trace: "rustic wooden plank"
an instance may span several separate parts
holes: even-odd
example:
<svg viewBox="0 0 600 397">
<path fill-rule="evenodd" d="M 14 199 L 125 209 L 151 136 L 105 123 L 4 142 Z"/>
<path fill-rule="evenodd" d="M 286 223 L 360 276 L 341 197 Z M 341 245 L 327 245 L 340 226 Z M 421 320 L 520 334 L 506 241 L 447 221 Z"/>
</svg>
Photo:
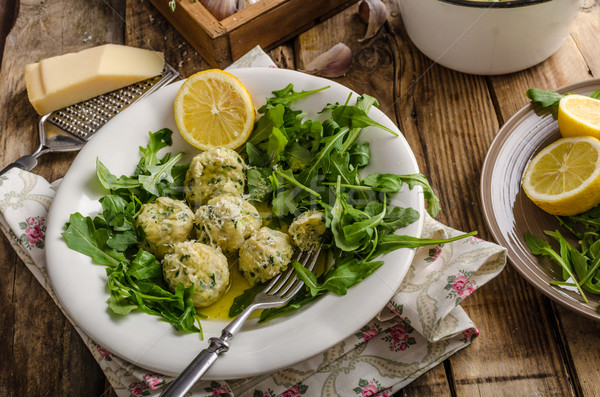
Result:
<svg viewBox="0 0 600 397">
<path fill-rule="evenodd" d="M 0 0 L 0 63 L 1 65 L 3 50 L 4 52 L 4 45 L 5 39 L 13 25 L 17 9 L 16 4 L 17 4 L 16 0 Z"/>
<path fill-rule="evenodd" d="M 267 52 L 271 58 L 279 68 L 290 69 L 295 69 L 295 58 L 293 49 L 292 44 L 288 43 L 280 46 L 272 50 Z"/>
<path fill-rule="evenodd" d="M 525 92 L 506 89 L 506 96 L 500 101 L 494 97 L 505 87 L 490 86 L 490 78 L 456 73 L 433 63 L 412 46 L 401 23 L 393 26 L 402 43 L 398 60 L 401 72 L 398 104 L 397 108 L 404 132 L 416 153 L 423 170 L 428 175 L 442 202 L 441 221 L 461 230 L 479 230 L 482 238 L 491 239 L 484 223 L 479 201 L 478 180 L 488 146 L 499 129 L 502 118 L 496 112 L 497 101 L 514 112 L 515 94 Z M 568 379 L 566 366 L 552 336 L 543 330 L 553 328 L 552 314 L 545 299 L 525 283 L 511 267 L 467 300 L 462 305 L 480 329 L 481 335 L 473 344 L 449 359 L 458 395 L 499 395 L 518 395 L 538 393 L 545 395 L 572 395 L 573 391 Z M 516 81 L 523 81 L 517 76 L 512 76 Z"/>
<path fill-rule="evenodd" d="M 8 396 L 27 395 L 101 395 L 105 389 L 104 377 L 92 356 L 72 327 L 48 295 L 18 257 L 3 236 L 0 251 L 0 268 L 3 275 L 0 279 L 0 310 L 3 314 L 0 331 L 0 394 Z M 32 152 L 37 145 L 36 127 L 38 116 L 28 103 L 23 78 L 23 69 L 26 63 L 35 62 L 45 57 L 82 49 L 97 44 L 122 41 L 122 20 L 118 12 L 124 10 L 119 1 L 89 0 L 29 0 L 20 2 L 20 11 L 13 29 L 7 38 L 0 75 L 0 108 L 4 110 L 4 117 L 0 118 L 0 164 L 5 165 L 21 156 Z M 49 154 L 43 157 L 36 171 L 51 180 L 63 175 L 74 155 Z"/>
</svg>

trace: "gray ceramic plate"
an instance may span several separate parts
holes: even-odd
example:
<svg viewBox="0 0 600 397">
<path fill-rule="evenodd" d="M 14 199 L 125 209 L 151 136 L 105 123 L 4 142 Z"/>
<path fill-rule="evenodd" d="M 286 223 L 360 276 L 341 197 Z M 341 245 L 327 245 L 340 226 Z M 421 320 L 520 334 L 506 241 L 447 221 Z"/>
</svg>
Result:
<svg viewBox="0 0 600 397">
<path fill-rule="evenodd" d="M 596 310 L 600 302 L 600 296 L 586 294 L 590 303 L 586 304 L 578 293 L 550 285 L 550 280 L 561 280 L 562 272 L 560 266 L 546 258 L 540 258 L 532 255 L 525 244 L 524 237 L 526 231 L 543 238 L 543 231 L 559 229 L 558 221 L 552 216 L 542 211 L 527 198 L 521 187 L 521 178 L 530 159 L 543 148 L 560 137 L 557 122 L 550 112 L 541 112 L 530 103 L 517 112 L 501 129 L 489 148 L 483 168 L 481 179 L 481 191 L 484 214 L 488 226 L 496 242 L 508 249 L 508 259 L 521 275 L 549 298 L 580 314 L 599 321 L 600 315 Z M 556 90 L 562 93 L 575 93 L 587 95 L 600 88 L 600 79 L 594 79 L 566 86 Z"/>
</svg>

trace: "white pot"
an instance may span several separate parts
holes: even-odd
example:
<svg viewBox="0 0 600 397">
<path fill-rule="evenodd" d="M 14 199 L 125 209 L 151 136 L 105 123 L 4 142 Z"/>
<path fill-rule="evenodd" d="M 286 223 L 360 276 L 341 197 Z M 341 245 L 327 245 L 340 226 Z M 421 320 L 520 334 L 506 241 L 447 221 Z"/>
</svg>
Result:
<svg viewBox="0 0 600 397">
<path fill-rule="evenodd" d="M 417 48 L 436 63 L 461 72 L 486 75 L 504 74 L 519 71 L 535 65 L 549 57 L 561 46 L 568 35 L 581 5 L 581 0 L 523 0 L 496 2 L 457 0 L 398 0 L 404 25 L 409 36 Z"/>
</svg>

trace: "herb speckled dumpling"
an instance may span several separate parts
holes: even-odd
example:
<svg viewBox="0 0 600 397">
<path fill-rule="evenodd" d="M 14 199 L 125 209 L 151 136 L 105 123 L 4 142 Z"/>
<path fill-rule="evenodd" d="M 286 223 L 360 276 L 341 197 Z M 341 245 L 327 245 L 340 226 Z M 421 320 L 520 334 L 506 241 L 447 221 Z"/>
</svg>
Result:
<svg viewBox="0 0 600 397">
<path fill-rule="evenodd" d="M 302 251 L 310 251 L 315 249 L 321 242 L 325 233 L 327 231 L 324 211 L 310 210 L 299 215 L 290 225 L 288 229 L 288 232 L 294 245 L 298 247 Z"/>
<path fill-rule="evenodd" d="M 239 252 L 239 269 L 250 284 L 253 285 L 264 282 L 272 278 L 276 275 L 286 270 L 291 260 L 294 250 L 288 234 L 266 227 L 262 227 L 258 232 L 254 234 L 241 245 Z"/>
<path fill-rule="evenodd" d="M 158 197 L 155 202 L 142 205 L 138 216 L 136 220 L 136 226 L 142 229 L 145 236 L 144 240 L 140 245 L 158 258 L 162 258 L 166 254 L 172 249 L 173 244 L 184 241 L 189 237 L 193 227 L 194 214 L 185 202 L 165 197 Z"/>
<path fill-rule="evenodd" d="M 191 207 L 195 209 L 207 203 L 209 199 L 224 194 L 236 196 L 240 196 L 244 193 L 245 183 L 245 176 L 244 171 L 246 166 L 243 160 L 238 153 L 230 149 L 217 147 L 211 150 L 200 153 L 193 158 L 188 169 L 184 183 L 186 199 Z"/>
<path fill-rule="evenodd" d="M 219 247 L 226 255 L 232 255 L 237 253 L 242 243 L 262 226 L 262 219 L 256 208 L 252 204 L 247 201 L 235 196 L 222 195 L 210 199 L 207 204 L 202 206 L 196 211 L 195 216 L 194 224 L 196 228 L 197 239 L 203 243 Z"/>
<path fill-rule="evenodd" d="M 179 283 L 183 283 L 184 287 L 194 286 L 194 292 L 191 298 L 196 308 L 205 307 L 217 301 L 228 289 L 230 278 L 227 258 L 219 249 L 194 241 L 185 241 L 174 245 L 173 251 L 165 256 L 162 263 L 164 278 L 173 293 Z"/>
</svg>

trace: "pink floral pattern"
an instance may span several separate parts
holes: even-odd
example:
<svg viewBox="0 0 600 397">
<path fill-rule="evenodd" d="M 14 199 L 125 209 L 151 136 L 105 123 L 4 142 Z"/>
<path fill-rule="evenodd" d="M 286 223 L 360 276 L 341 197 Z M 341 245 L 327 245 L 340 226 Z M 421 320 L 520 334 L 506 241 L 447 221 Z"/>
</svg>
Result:
<svg viewBox="0 0 600 397">
<path fill-rule="evenodd" d="M 363 327 L 356 333 L 355 334 L 356 338 L 358 338 L 360 344 L 367 341 L 380 333 L 380 327 L 376 324 L 368 324 Z"/>
<path fill-rule="evenodd" d="M 18 238 L 22 245 L 29 250 L 34 248 L 44 249 L 44 241 L 46 229 L 46 219 L 42 216 L 37 216 L 35 217 L 28 217 L 24 222 L 20 222 L 19 226 L 23 233 Z"/>
<path fill-rule="evenodd" d="M 151 394 L 148 389 L 148 388 L 144 383 L 138 382 L 132 382 L 128 387 L 128 389 L 131 395 L 135 397 L 148 396 Z"/>
<path fill-rule="evenodd" d="M 388 393 L 384 391 L 380 391 L 382 388 L 381 384 L 375 379 L 373 379 L 370 381 L 361 378 L 358 382 L 358 386 L 353 389 L 356 394 L 361 397 L 391 397 Z"/>
<path fill-rule="evenodd" d="M 429 249 L 428 253 L 428 257 L 424 259 L 427 262 L 433 262 L 438 259 L 442 252 L 442 250 L 441 246 L 436 246 L 434 247 Z"/>
<path fill-rule="evenodd" d="M 299 397 L 305 394 L 309 387 L 305 385 L 301 382 L 296 385 L 295 385 L 281 394 L 281 397 Z"/>
<path fill-rule="evenodd" d="M 396 352 L 403 351 L 407 349 L 412 345 L 416 344 L 416 339 L 410 335 L 414 330 L 407 322 L 403 321 L 395 325 L 386 331 L 387 335 L 381 339 L 389 343 L 389 349 Z"/>
<path fill-rule="evenodd" d="M 450 299 L 456 299 L 455 305 L 459 305 L 464 299 L 470 295 L 477 289 L 477 285 L 475 281 L 470 279 L 470 276 L 474 273 L 472 272 L 460 271 L 457 275 L 453 275 L 448 277 L 447 282 L 445 289 L 449 291 L 447 298 Z"/>
<path fill-rule="evenodd" d="M 96 344 L 96 346 L 95 344 L 96 349 L 102 358 L 109 361 L 112 360 L 112 353 L 107 350 L 101 346 Z"/>
<path fill-rule="evenodd" d="M 144 381 L 147 387 L 153 390 L 157 390 L 158 389 L 163 385 L 164 381 L 164 377 L 158 374 L 151 373 L 143 375 Z"/>
<path fill-rule="evenodd" d="M 470 328 L 464 331 L 463 332 L 463 337 L 462 341 L 465 343 L 469 343 L 473 341 L 479 334 L 479 330 L 476 328 Z"/>
</svg>

